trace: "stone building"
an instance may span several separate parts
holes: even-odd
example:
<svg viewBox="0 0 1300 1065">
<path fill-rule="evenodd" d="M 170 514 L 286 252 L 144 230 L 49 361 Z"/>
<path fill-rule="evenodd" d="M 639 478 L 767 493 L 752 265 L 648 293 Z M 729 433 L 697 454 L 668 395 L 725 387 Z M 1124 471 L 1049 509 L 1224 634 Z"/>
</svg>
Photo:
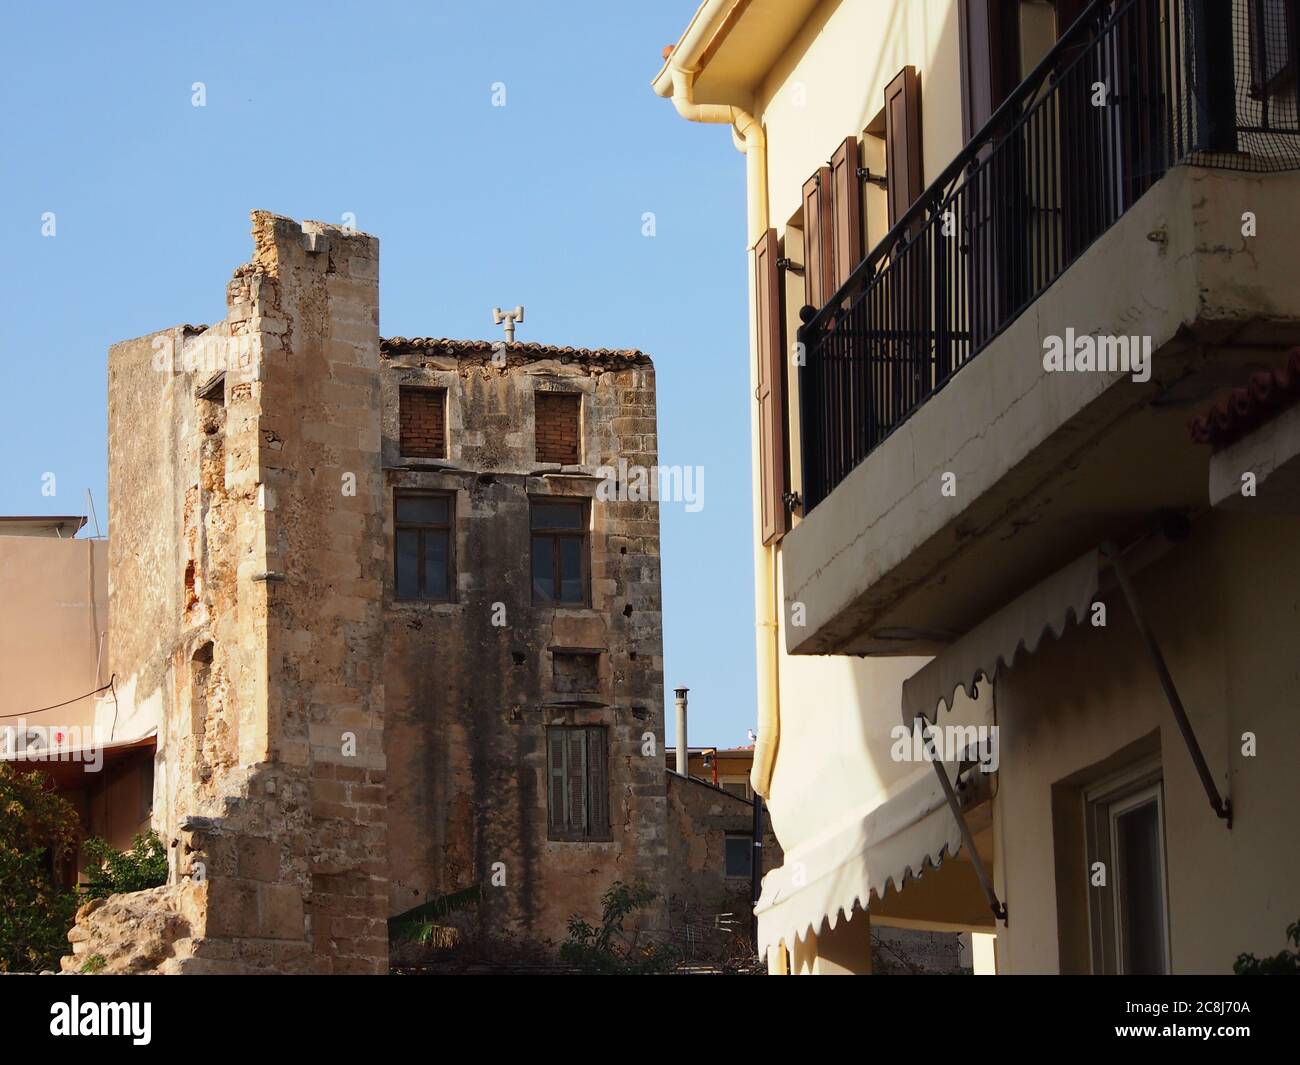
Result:
<svg viewBox="0 0 1300 1065">
<path fill-rule="evenodd" d="M 174 845 L 169 885 L 84 910 L 71 936 L 76 955 L 105 954 L 108 970 L 384 972 L 388 962 L 387 919 L 445 894 L 477 888 L 483 930 L 541 941 L 561 939 L 569 914 L 599 917 L 601 895 L 616 878 L 663 890 L 665 802 L 657 504 L 614 490 L 602 466 L 656 466 L 654 367 L 641 352 L 378 336 L 378 240 L 363 233 L 254 212 L 254 256 L 230 281 L 226 319 L 210 328 L 178 327 L 113 346 L 109 360 L 110 529 L 109 558 L 110 655 L 124 728 L 158 727 L 153 825 Z"/>
</svg>

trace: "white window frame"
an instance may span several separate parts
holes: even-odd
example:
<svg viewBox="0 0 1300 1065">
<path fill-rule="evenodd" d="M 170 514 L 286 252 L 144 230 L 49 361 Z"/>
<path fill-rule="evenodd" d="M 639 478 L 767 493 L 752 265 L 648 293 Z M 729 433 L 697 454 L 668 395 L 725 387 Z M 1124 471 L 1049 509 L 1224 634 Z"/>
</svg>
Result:
<svg viewBox="0 0 1300 1065">
<path fill-rule="evenodd" d="M 1083 795 L 1087 869 L 1089 880 L 1089 927 L 1093 972 L 1123 974 L 1124 934 L 1121 900 L 1122 876 L 1117 854 L 1117 820 L 1125 813 L 1154 800 L 1157 814 L 1159 850 L 1157 865 L 1162 907 L 1161 940 L 1164 972 L 1171 972 L 1172 963 L 1163 785 L 1159 758 L 1155 757 L 1134 765 L 1086 789 Z M 1092 885 L 1092 866 L 1099 859 L 1106 865 L 1106 887 L 1100 888 Z"/>
</svg>

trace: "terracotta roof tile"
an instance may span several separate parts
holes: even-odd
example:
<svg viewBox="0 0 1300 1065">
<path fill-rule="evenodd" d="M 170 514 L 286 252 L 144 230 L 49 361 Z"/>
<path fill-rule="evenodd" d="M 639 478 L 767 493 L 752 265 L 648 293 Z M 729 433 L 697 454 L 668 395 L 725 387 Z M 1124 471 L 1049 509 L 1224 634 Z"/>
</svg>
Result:
<svg viewBox="0 0 1300 1065">
<path fill-rule="evenodd" d="M 1263 371 L 1253 374 L 1244 386 L 1235 389 L 1203 413 L 1192 418 L 1188 424 L 1190 435 L 1196 443 L 1208 444 L 1217 450 L 1227 447 L 1300 400 L 1300 348 L 1293 350 L 1284 364 L 1270 371 Z"/>
<path fill-rule="evenodd" d="M 508 355 L 522 361 L 548 358 L 566 362 L 651 365 L 650 357 L 637 349 L 590 349 L 516 341 L 505 343 Z M 449 357 L 480 357 L 488 361 L 503 341 L 421 337 L 409 338 L 398 336 L 380 339 L 380 353 L 382 358 L 408 354 L 442 355 Z"/>
</svg>

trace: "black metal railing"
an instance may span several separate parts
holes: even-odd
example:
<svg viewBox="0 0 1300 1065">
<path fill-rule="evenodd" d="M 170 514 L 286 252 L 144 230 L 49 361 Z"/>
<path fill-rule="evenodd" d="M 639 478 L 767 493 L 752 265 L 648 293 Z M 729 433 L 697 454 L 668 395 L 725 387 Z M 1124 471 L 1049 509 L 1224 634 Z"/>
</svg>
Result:
<svg viewBox="0 0 1300 1065">
<path fill-rule="evenodd" d="M 1184 163 L 1264 171 L 1300 168 L 1300 104 L 1297 69 L 1300 0 L 1095 0 L 824 306 L 804 313 L 800 398 L 805 512 L 816 506 L 881 442 L 1020 314 L 1174 165 Z"/>
</svg>

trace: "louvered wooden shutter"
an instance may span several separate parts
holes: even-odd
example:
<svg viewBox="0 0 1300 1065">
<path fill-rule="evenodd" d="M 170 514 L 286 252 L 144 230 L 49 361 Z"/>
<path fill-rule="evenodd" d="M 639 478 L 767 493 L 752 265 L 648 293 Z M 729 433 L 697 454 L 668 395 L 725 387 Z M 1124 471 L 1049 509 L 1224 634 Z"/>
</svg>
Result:
<svg viewBox="0 0 1300 1065">
<path fill-rule="evenodd" d="M 775 230 L 770 228 L 755 248 L 755 302 L 757 321 L 757 394 L 759 426 L 760 500 L 762 538 L 765 546 L 777 541 L 789 529 L 788 514 L 784 499 L 787 489 L 786 456 L 785 367 L 780 273 L 776 265 L 779 249 Z"/>
<path fill-rule="evenodd" d="M 891 229 L 920 195 L 924 188 L 922 171 L 920 89 L 915 67 L 907 66 L 885 88 L 886 144 L 886 161 L 888 188 L 889 222 Z"/>
<path fill-rule="evenodd" d="M 565 732 L 561 729 L 549 729 L 548 734 L 548 815 L 551 832 L 563 832 L 567 829 L 566 806 L 567 790 L 565 768 Z"/>
<path fill-rule="evenodd" d="M 833 219 L 830 205 L 831 193 L 831 167 L 822 167 L 803 185 L 803 211 L 805 250 L 805 297 L 808 304 L 820 310 L 836 289 L 832 281 L 834 271 L 833 248 Z"/>
<path fill-rule="evenodd" d="M 566 779 L 568 796 L 567 829 L 574 834 L 581 835 L 586 834 L 588 818 L 587 767 L 586 747 L 587 735 L 584 729 L 566 729 L 567 749 Z"/>
<path fill-rule="evenodd" d="M 856 137 L 849 136 L 844 141 L 832 156 L 830 167 L 832 234 L 832 273 L 829 297 L 842 286 L 863 257 L 862 207 L 861 186 L 857 173 L 859 162 L 859 146 Z"/>
<path fill-rule="evenodd" d="M 604 727 L 592 727 L 587 730 L 588 745 L 589 777 L 588 789 L 590 813 L 589 833 L 594 836 L 606 836 L 610 830 L 607 731 Z"/>
</svg>

